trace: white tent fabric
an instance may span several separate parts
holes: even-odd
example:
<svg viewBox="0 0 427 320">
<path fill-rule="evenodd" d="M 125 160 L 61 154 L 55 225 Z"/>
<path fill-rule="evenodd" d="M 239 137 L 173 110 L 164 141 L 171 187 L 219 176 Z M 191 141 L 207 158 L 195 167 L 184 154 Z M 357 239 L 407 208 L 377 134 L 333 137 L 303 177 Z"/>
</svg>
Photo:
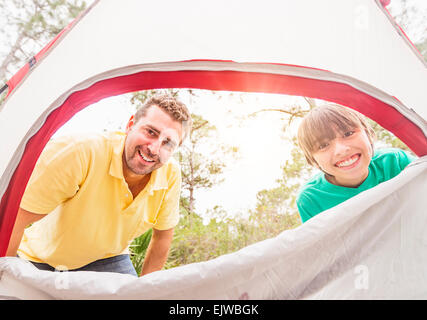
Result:
<svg viewBox="0 0 427 320">
<path fill-rule="evenodd" d="M 16 258 L 0 258 L 0 295 L 5 299 L 171 299 L 179 300 L 216 299 L 427 299 L 427 275 L 425 271 L 427 264 L 427 236 L 425 231 L 427 224 L 425 189 L 427 191 L 427 158 L 423 157 L 408 166 L 400 175 L 341 204 L 318 215 L 296 229 L 285 231 L 278 236 L 252 245 L 233 253 L 208 261 L 156 272 L 140 278 L 122 274 L 89 272 L 59 272 L 39 271 L 29 263 Z"/>
</svg>

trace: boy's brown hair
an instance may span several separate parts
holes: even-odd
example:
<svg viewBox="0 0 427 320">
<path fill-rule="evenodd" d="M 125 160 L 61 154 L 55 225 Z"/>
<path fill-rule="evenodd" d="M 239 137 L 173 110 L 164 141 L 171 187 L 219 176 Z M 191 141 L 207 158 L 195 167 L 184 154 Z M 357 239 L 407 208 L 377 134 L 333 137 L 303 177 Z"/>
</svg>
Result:
<svg viewBox="0 0 427 320">
<path fill-rule="evenodd" d="M 335 104 L 328 104 L 312 109 L 304 118 L 299 126 L 297 135 L 298 143 L 303 152 L 308 163 L 309 164 L 317 167 L 317 164 L 312 155 L 318 148 L 321 143 L 334 139 L 336 135 L 336 131 L 343 133 L 353 130 L 357 128 L 363 129 L 366 133 L 373 149 L 373 145 L 375 137 L 375 133 L 363 115 L 349 108 Z"/>
</svg>

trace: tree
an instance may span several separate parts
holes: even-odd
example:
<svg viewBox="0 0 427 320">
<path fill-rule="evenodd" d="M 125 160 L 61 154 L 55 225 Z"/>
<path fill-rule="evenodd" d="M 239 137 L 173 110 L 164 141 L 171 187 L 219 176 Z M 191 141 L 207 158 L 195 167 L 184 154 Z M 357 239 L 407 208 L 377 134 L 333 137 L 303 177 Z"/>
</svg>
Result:
<svg viewBox="0 0 427 320">
<path fill-rule="evenodd" d="M 296 199 L 298 191 L 302 183 L 308 179 L 314 172 L 314 168 L 307 165 L 303 154 L 297 145 L 295 137 L 283 142 L 292 144 L 291 154 L 291 158 L 285 161 L 284 165 L 281 167 L 282 171 L 282 176 L 276 180 L 276 186 L 272 188 L 259 191 L 257 195 L 257 203 L 255 209 L 251 211 L 250 220 L 258 226 L 257 238 L 260 240 L 267 235 L 270 237 L 274 236 L 285 230 L 291 229 L 300 225 L 301 223 L 296 205 Z"/>
<path fill-rule="evenodd" d="M 198 189 L 207 189 L 223 181 L 221 175 L 226 165 L 226 159 L 233 158 L 238 151 L 238 148 L 227 146 L 223 144 L 219 144 L 216 139 L 216 128 L 201 116 L 196 114 L 192 114 L 193 124 L 193 128 L 187 143 L 182 145 L 176 156 L 181 165 L 182 179 L 182 189 L 188 192 L 188 201 L 182 201 L 181 204 L 189 213 L 194 211 L 195 197 L 195 191 Z"/>
<path fill-rule="evenodd" d="M 415 1 L 407 0 L 401 0 L 399 1 L 391 1 L 389 8 L 390 13 L 396 21 L 402 28 L 419 51 L 427 63 L 427 8 L 422 6 L 417 5 Z"/>
<path fill-rule="evenodd" d="M 88 1 L 82 0 L 64 1 L 66 0 L 13 0 L 0 2 L 0 18 L 5 26 L 0 30 L 1 38 L 7 40 L 3 44 L 8 49 L 1 53 L 2 61 L 0 68 L 0 79 L 5 79 L 15 72 L 31 57 L 35 54 L 54 37 L 73 19 L 83 10 L 86 8 Z"/>
<path fill-rule="evenodd" d="M 368 122 L 375 132 L 376 137 L 376 141 L 374 143 L 375 147 L 391 147 L 398 148 L 404 150 L 408 152 L 412 152 L 402 141 L 393 134 L 379 125 L 379 124 L 374 121 L 368 118 Z"/>
</svg>

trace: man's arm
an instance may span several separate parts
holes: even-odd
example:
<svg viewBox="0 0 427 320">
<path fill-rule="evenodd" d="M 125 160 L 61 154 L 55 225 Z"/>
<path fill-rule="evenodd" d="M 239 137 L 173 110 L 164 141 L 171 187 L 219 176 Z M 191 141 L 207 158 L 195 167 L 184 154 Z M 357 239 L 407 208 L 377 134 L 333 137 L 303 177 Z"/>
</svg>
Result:
<svg viewBox="0 0 427 320">
<path fill-rule="evenodd" d="M 158 230 L 153 228 L 153 232 L 151 240 L 145 256 L 144 262 L 141 274 L 141 276 L 145 275 L 152 272 L 157 271 L 162 269 L 167 259 L 169 252 L 170 247 L 173 237 L 173 228 L 166 230 Z"/>
<path fill-rule="evenodd" d="M 21 241 L 25 229 L 28 225 L 41 219 L 46 215 L 44 214 L 36 214 L 23 209 L 19 208 L 11 236 L 6 254 L 6 256 L 11 256 L 15 257 Z"/>
</svg>

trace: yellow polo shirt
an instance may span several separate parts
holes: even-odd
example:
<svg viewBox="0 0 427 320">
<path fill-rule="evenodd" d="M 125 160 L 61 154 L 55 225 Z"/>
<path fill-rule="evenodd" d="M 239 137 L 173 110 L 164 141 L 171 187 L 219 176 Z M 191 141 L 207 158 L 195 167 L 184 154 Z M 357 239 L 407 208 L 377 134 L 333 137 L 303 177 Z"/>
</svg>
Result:
<svg viewBox="0 0 427 320">
<path fill-rule="evenodd" d="M 150 179 L 143 191 L 134 199 L 123 176 L 122 163 L 122 155 L 126 134 L 115 132 L 103 134 L 63 137 L 50 141 L 45 148 L 36 165 L 25 191 L 20 206 L 30 212 L 48 215 L 26 229 L 18 251 L 19 257 L 36 262 L 46 263 L 60 270 L 72 270 L 88 264 L 96 260 L 106 258 L 128 252 L 128 247 L 132 240 L 152 228 L 163 230 L 175 227 L 179 219 L 179 202 L 181 183 L 181 174 L 179 166 L 172 158 L 164 165 L 151 173 Z"/>
</svg>

